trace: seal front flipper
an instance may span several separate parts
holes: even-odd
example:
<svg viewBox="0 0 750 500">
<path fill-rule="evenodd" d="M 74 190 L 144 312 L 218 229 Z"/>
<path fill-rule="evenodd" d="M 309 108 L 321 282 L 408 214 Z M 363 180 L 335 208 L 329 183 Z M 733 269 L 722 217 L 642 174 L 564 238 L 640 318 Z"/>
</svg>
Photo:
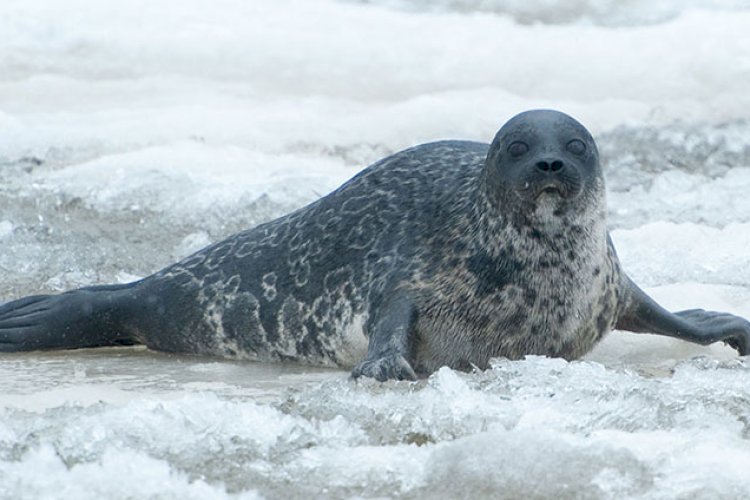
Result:
<svg viewBox="0 0 750 500">
<path fill-rule="evenodd" d="M 743 356 L 750 353 L 750 322 L 732 314 L 695 309 L 671 313 L 660 306 L 631 281 L 627 278 L 626 296 L 616 324 L 614 328 L 639 333 L 651 333 L 673 337 L 703 345 L 707 345 L 719 341 L 723 341 L 733 347 Z"/>
<path fill-rule="evenodd" d="M 697 309 L 676 312 L 675 315 L 690 323 L 702 333 L 706 345 L 720 340 L 737 350 L 740 355 L 744 356 L 750 354 L 750 322 L 740 317 L 727 313 Z"/>
<path fill-rule="evenodd" d="M 378 309 L 378 314 L 368 326 L 369 336 L 368 350 L 365 359 L 352 370 L 352 377 L 356 379 L 362 376 L 370 377 L 382 382 L 389 379 L 406 380 L 417 380 L 417 375 L 412 367 L 415 357 L 415 343 L 417 315 L 417 310 L 410 298 L 403 293 L 399 293 L 390 298 L 386 304 Z"/>
<path fill-rule="evenodd" d="M 10 352 L 53 349 L 67 349 L 113 345 L 134 344 L 135 340 L 125 326 L 125 319 L 127 315 L 127 306 L 132 296 L 132 284 L 82 288 L 57 295 L 42 295 L 27 297 L 0 305 L 0 352 Z"/>
</svg>

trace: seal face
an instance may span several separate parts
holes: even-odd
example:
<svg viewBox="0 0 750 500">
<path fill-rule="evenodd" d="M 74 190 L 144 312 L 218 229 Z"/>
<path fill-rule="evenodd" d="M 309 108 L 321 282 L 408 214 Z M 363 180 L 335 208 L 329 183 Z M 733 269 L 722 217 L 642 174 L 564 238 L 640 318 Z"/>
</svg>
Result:
<svg viewBox="0 0 750 500">
<path fill-rule="evenodd" d="M 377 162 L 327 196 L 295 212 L 221 241 L 140 281 L 125 285 L 89 287 L 57 295 L 28 297 L 0 306 L 0 351 L 82 347 L 142 343 L 156 350 L 269 360 L 284 360 L 352 367 L 353 377 L 412 379 L 446 365 L 457 369 L 484 368 L 492 357 L 518 358 L 530 354 L 576 358 L 586 352 L 613 327 L 673 336 L 704 344 L 724 339 L 745 355 L 750 345 L 750 323 L 732 315 L 696 310 L 668 313 L 647 296 L 623 273 L 607 232 L 604 182 L 596 145 L 589 132 L 573 118 L 554 110 L 535 110 L 516 115 L 501 128 L 490 145 L 448 140 L 414 147 Z"/>
<path fill-rule="evenodd" d="M 555 205 L 560 213 L 586 207 L 586 201 L 576 202 L 579 196 L 597 196 L 603 183 L 596 145 L 588 131 L 579 124 L 555 113 L 541 113 L 519 114 L 508 122 L 498 133 L 490 147 L 486 169 L 488 188 L 496 205 L 514 195 L 520 199 L 524 209 L 529 212 L 541 205 L 546 207 Z"/>
</svg>

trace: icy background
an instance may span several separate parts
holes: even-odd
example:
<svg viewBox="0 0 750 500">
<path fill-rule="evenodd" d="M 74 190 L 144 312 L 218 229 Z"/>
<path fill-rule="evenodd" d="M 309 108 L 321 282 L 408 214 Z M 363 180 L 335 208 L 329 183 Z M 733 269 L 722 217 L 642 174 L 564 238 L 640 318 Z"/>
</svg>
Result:
<svg viewBox="0 0 750 500">
<path fill-rule="evenodd" d="M 298 207 L 328 192 L 379 157 L 417 143 L 450 137 L 487 141 L 508 117 L 527 108 L 554 107 L 576 116 L 594 132 L 605 162 L 613 237 L 627 272 L 668 308 L 706 307 L 750 315 L 750 0 L 274 0 L 99 1 L 95 0 L 3 0 L 0 4 L 0 300 L 97 283 L 125 282 L 144 276 L 210 242 Z M 723 346 L 700 348 L 669 339 L 615 332 L 581 363 L 535 358 L 517 362 L 500 361 L 485 373 L 465 374 L 444 370 L 419 383 L 352 383 L 345 372 L 159 355 L 139 348 L 8 355 L 0 357 L 0 498 L 278 498 L 406 496 L 412 498 L 741 498 L 750 496 L 750 363 Z"/>
</svg>

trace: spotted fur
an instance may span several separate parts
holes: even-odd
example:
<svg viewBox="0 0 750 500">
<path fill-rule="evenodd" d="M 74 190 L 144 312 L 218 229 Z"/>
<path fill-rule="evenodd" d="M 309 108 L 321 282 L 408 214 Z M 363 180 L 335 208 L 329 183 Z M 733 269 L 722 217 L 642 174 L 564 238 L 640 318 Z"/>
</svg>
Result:
<svg viewBox="0 0 750 500">
<path fill-rule="evenodd" d="M 532 111 L 516 116 L 502 127 L 491 144 L 446 140 L 410 148 L 373 164 L 335 191 L 300 210 L 221 241 L 134 284 L 84 288 L 59 295 L 28 297 L 0 306 L 0 351 L 85 347 L 137 342 L 162 351 L 265 360 L 284 360 L 325 365 L 354 367 L 353 375 L 386 378 L 414 378 L 445 366 L 461 369 L 487 366 L 490 357 L 518 358 L 531 354 L 578 358 L 614 327 L 657 333 L 704 344 L 724 340 L 745 355 L 750 349 L 750 322 L 729 314 L 695 310 L 670 313 L 661 308 L 624 275 L 607 232 L 604 183 L 595 143 L 584 127 L 568 116 L 554 111 Z"/>
<path fill-rule="evenodd" d="M 137 315 L 137 338 L 155 349 L 263 359 L 291 359 L 316 364 L 349 366 L 365 354 L 365 338 L 382 303 L 397 290 L 409 290 L 418 309 L 416 371 L 428 373 L 443 365 L 455 367 L 486 366 L 491 356 L 518 358 L 529 353 L 576 358 L 589 350 L 614 325 L 617 299 L 615 290 L 620 279 L 618 261 L 607 239 L 603 183 L 597 183 L 591 198 L 580 202 L 585 209 L 552 221 L 549 226 L 515 222 L 505 201 L 497 207 L 489 201 L 483 180 L 488 144 L 448 141 L 417 146 L 378 162 L 329 195 L 303 209 L 220 242 L 160 272 L 139 284 L 139 293 L 148 295 L 150 307 Z M 178 323 L 169 315 L 154 314 L 150 309 L 178 297 L 182 304 Z"/>
</svg>

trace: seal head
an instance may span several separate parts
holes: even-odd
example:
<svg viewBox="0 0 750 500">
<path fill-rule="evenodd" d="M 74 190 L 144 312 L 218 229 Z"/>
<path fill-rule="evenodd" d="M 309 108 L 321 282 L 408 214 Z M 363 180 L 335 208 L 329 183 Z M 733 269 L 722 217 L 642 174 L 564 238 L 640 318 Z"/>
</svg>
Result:
<svg viewBox="0 0 750 500">
<path fill-rule="evenodd" d="M 485 165 L 485 178 L 486 196 L 493 205 L 506 211 L 513 204 L 525 223 L 544 223 L 567 214 L 581 213 L 591 206 L 591 199 L 602 198 L 604 185 L 597 147 L 592 137 L 585 127 L 571 117 L 561 112 L 549 110 L 533 110 L 516 115 L 499 130 L 490 146 Z"/>
</svg>

